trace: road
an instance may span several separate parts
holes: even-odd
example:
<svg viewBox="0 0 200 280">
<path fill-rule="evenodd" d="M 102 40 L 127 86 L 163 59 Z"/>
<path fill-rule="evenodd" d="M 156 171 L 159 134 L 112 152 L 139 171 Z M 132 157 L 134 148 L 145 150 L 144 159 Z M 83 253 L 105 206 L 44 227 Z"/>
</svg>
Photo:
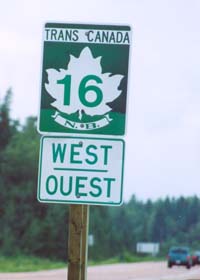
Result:
<svg viewBox="0 0 200 280">
<path fill-rule="evenodd" d="M 174 267 L 170 269 L 166 267 L 166 262 L 147 262 L 145 263 L 121 264 L 108 265 L 94 266 L 88 268 L 88 280 L 200 280 L 200 266 L 193 267 L 189 270 L 184 267 Z M 0 273 L 0 280 L 67 280 L 67 269 L 60 269 L 58 270 L 44 271 L 40 272 L 22 273 Z"/>
</svg>

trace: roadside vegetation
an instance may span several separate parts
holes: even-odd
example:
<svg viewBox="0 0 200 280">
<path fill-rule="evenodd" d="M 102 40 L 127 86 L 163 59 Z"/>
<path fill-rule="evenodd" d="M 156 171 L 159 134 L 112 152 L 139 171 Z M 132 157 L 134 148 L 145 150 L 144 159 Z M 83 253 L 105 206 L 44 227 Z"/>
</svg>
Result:
<svg viewBox="0 0 200 280">
<path fill-rule="evenodd" d="M 0 271 L 8 270 L 1 265 L 8 261 L 7 266 L 11 272 L 15 267 L 20 269 L 19 262 L 23 263 L 26 259 L 38 263 L 33 257 L 18 258 L 12 257 L 18 255 L 33 256 L 41 259 L 45 258 L 53 259 L 53 263 L 67 262 L 68 218 L 69 205 L 45 204 L 37 202 L 37 180 L 40 136 L 36 130 L 36 117 L 29 117 L 22 126 L 17 120 L 10 119 L 10 104 L 12 97 L 12 93 L 10 89 L 0 104 L 0 257 Z M 197 196 L 160 199 L 156 201 L 139 201 L 134 195 L 129 201 L 118 207 L 90 206 L 90 223 L 89 232 L 94 238 L 94 245 L 89 247 L 89 262 L 94 263 L 100 263 L 106 260 L 120 262 L 132 262 L 146 259 L 136 257 L 136 242 L 160 242 L 160 252 L 158 257 L 165 257 L 170 246 L 175 245 L 184 245 L 196 250 L 200 250 L 200 241 L 199 237 L 200 227 L 200 200 Z M 13 262 L 9 267 L 9 260 Z M 18 264 L 14 264 L 15 259 Z"/>
<path fill-rule="evenodd" d="M 16 255 L 14 256 L 0 256 L 0 273 L 13 272 L 29 272 L 54 269 L 67 268 L 67 262 L 50 259 L 31 256 L 20 255 Z M 163 259 L 147 256 L 144 257 L 131 255 L 127 253 L 125 256 L 117 256 L 106 260 L 98 261 L 89 261 L 88 264 L 89 266 L 100 265 L 110 264 L 125 263 L 141 262 L 152 261 L 159 261 Z"/>
<path fill-rule="evenodd" d="M 55 261 L 37 257 L 29 256 L 18 255 L 16 256 L 8 257 L 4 256 L 0 256 L 0 272 L 26 272 L 37 271 L 53 269 L 66 268 L 66 264 L 63 262 L 59 261 Z"/>
<path fill-rule="evenodd" d="M 104 265 L 109 264 L 126 263 L 135 263 L 140 262 L 161 261 L 166 260 L 162 257 L 154 257 L 150 255 L 143 255 L 145 256 L 138 255 L 134 255 L 127 252 L 122 255 L 116 256 L 112 258 L 106 259 L 99 261 L 93 261 L 95 260 L 89 261 L 89 265 Z"/>
</svg>

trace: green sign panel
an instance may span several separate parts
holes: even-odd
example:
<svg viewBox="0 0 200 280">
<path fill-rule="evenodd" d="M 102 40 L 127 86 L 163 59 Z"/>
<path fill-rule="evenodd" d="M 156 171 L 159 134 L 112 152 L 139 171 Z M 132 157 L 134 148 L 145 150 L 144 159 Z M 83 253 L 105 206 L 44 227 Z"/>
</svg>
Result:
<svg viewBox="0 0 200 280">
<path fill-rule="evenodd" d="M 91 134 L 114 135 L 125 135 L 126 104 L 127 96 L 128 71 L 129 52 L 131 41 L 131 31 L 129 26 L 105 25 L 69 24 L 55 23 L 46 23 L 44 30 L 44 38 L 43 61 L 41 89 L 41 96 L 40 113 L 38 127 L 40 133 L 78 133 Z"/>
</svg>

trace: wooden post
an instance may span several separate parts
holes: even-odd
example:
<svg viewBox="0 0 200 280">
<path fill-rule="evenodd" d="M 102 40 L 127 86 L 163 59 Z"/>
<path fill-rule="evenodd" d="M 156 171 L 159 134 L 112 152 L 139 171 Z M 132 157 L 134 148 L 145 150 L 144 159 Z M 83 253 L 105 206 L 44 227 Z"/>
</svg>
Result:
<svg viewBox="0 0 200 280">
<path fill-rule="evenodd" d="M 81 280 L 81 245 L 82 220 L 82 205 L 70 205 L 69 220 L 69 228 L 68 249 L 68 280 Z"/>
<path fill-rule="evenodd" d="M 82 240 L 82 249 L 81 256 L 82 260 L 81 275 L 81 280 L 87 280 L 87 268 L 88 250 L 88 236 L 89 218 L 89 206 L 84 204 L 82 213 L 83 223 Z"/>
<path fill-rule="evenodd" d="M 88 206 L 78 205 L 70 205 L 69 222 L 69 226 L 68 249 L 68 280 L 86 280 L 87 276 L 86 274 L 87 256 L 87 242 L 89 213 L 88 212 L 89 207 Z"/>
</svg>

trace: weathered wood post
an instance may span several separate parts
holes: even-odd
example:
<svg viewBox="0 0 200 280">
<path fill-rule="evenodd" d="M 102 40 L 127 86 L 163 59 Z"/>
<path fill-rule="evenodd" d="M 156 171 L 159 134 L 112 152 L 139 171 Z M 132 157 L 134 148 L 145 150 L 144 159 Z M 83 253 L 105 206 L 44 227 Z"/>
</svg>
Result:
<svg viewBox="0 0 200 280">
<path fill-rule="evenodd" d="M 68 280 L 87 280 L 87 240 L 88 232 L 89 210 L 89 206 L 79 205 L 70 205 L 69 222 L 69 226 L 68 249 Z"/>
<path fill-rule="evenodd" d="M 87 280 L 87 270 L 88 252 L 88 237 L 89 219 L 89 205 L 84 205 L 83 208 L 82 215 L 83 221 L 82 238 L 82 249 L 81 256 L 82 260 L 81 275 L 81 280 Z"/>
</svg>

